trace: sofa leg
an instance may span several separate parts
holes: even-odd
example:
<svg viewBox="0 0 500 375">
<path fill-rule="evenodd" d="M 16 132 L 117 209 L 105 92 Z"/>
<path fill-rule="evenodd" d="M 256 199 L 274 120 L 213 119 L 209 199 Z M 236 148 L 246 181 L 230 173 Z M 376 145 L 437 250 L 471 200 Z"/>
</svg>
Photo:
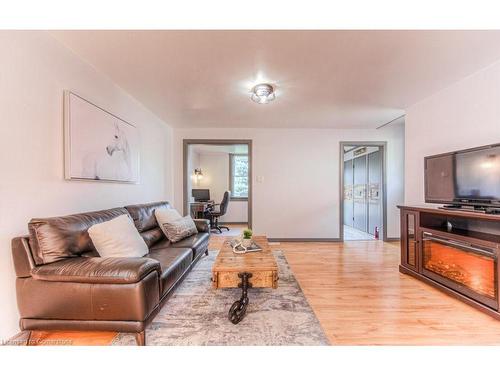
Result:
<svg viewBox="0 0 500 375">
<path fill-rule="evenodd" d="M 138 346 L 145 346 L 146 344 L 146 334 L 145 330 L 142 331 L 135 334 L 136 336 L 136 342 Z"/>
<path fill-rule="evenodd" d="M 30 346 L 32 334 L 32 331 L 31 330 L 27 331 L 26 345 L 25 343 L 26 346 Z"/>
</svg>

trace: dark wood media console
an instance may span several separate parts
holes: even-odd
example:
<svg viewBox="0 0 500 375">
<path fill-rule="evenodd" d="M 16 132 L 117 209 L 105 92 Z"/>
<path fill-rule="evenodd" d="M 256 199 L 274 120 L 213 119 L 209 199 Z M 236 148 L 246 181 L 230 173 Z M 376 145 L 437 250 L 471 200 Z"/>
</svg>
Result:
<svg viewBox="0 0 500 375">
<path fill-rule="evenodd" d="M 500 215 L 494 215 L 470 211 L 448 210 L 425 207 L 399 206 L 401 213 L 401 263 L 399 267 L 400 272 L 413 276 L 481 310 L 500 320 L 499 288 L 499 275 L 500 271 L 498 259 L 500 251 Z"/>
</svg>

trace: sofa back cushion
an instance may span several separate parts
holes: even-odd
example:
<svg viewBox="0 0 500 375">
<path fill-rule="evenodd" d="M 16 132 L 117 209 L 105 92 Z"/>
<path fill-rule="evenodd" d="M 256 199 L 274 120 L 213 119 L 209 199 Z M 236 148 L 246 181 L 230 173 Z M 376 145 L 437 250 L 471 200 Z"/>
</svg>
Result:
<svg viewBox="0 0 500 375">
<path fill-rule="evenodd" d="M 156 202 L 144 204 L 132 205 L 124 207 L 132 218 L 137 229 L 149 248 L 162 239 L 165 238 L 162 231 L 158 225 L 155 215 L 155 209 L 166 209 L 171 207 L 168 201 L 162 201 L 160 202 Z"/>
<path fill-rule="evenodd" d="M 121 215 L 127 215 L 128 211 L 124 208 L 115 208 L 106 210 L 78 214 L 59 217 L 32 219 L 28 224 L 30 236 L 30 243 L 35 263 L 38 265 L 50 263 L 69 258 L 83 255 L 96 254 L 96 250 L 88 234 L 88 230 L 92 225 L 104 222 L 112 219 Z"/>
<path fill-rule="evenodd" d="M 163 231 L 162 231 L 159 226 L 154 228 L 140 233 L 141 236 L 149 248 L 150 248 L 160 240 L 165 238 Z"/>
<path fill-rule="evenodd" d="M 157 202 L 143 204 L 125 206 L 125 208 L 129 213 L 132 218 L 137 229 L 141 233 L 153 229 L 157 228 L 158 224 L 155 215 L 155 209 L 162 209 L 171 208 L 169 202 L 165 201 Z"/>
<path fill-rule="evenodd" d="M 129 213 L 132 218 L 137 229 L 141 233 L 147 231 L 154 228 L 158 226 L 154 213 L 156 209 L 166 208 L 170 208 L 169 202 L 164 201 L 158 202 L 126 206 L 125 208 Z"/>
</svg>

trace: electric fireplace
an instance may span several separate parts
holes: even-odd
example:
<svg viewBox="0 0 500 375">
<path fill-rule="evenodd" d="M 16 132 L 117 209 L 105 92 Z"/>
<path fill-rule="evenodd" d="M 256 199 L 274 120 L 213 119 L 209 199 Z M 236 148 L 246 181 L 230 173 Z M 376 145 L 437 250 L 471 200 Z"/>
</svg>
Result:
<svg viewBox="0 0 500 375">
<path fill-rule="evenodd" d="M 498 308 L 497 294 L 496 265 L 496 258 L 492 249 L 481 248 L 457 241 L 439 237 L 424 231 L 423 233 L 422 250 L 423 254 L 422 273 L 426 276 L 436 281 L 452 288 L 486 305 L 496 309 Z"/>
<path fill-rule="evenodd" d="M 454 210 L 439 209 L 430 207 L 404 206 L 398 206 L 401 210 L 401 262 L 399 268 L 400 272 L 410 275 L 437 288 L 454 297 L 483 311 L 500 320 L 499 291 L 500 287 L 498 275 L 500 271 L 498 260 L 500 253 L 500 215 Z"/>
</svg>

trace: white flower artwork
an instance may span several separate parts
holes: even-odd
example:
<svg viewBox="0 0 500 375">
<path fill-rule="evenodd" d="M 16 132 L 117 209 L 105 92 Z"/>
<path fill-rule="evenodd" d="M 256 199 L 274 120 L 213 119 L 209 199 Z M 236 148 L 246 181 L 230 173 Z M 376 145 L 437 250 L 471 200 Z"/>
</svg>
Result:
<svg viewBox="0 0 500 375">
<path fill-rule="evenodd" d="M 72 92 L 65 91 L 65 175 L 66 179 L 135 183 L 139 183 L 139 133 L 136 127 Z"/>
</svg>

